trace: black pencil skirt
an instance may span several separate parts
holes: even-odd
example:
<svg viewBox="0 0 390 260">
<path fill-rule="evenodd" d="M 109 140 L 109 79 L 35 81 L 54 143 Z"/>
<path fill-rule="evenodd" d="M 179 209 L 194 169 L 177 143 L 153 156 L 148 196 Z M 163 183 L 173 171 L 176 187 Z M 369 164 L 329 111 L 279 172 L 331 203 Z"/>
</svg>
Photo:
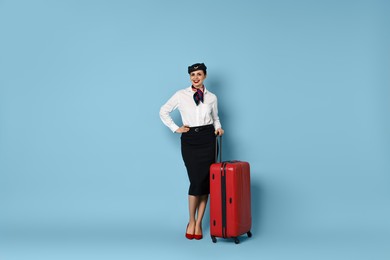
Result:
<svg viewBox="0 0 390 260">
<path fill-rule="evenodd" d="M 215 150 L 216 140 L 214 132 L 214 125 L 205 125 L 207 126 L 191 127 L 190 131 L 181 135 L 181 149 L 182 155 L 187 171 L 190 183 L 189 191 L 188 194 L 196 196 L 210 194 L 210 186 L 209 174 L 210 166 L 215 160 Z"/>
</svg>

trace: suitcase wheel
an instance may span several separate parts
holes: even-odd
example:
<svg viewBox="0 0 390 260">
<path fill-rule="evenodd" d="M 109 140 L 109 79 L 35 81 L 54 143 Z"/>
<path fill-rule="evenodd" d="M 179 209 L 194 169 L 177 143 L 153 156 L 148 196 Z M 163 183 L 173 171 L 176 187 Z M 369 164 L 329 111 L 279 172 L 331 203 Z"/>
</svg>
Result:
<svg viewBox="0 0 390 260">
<path fill-rule="evenodd" d="M 252 237 L 252 233 L 249 231 L 248 230 L 247 235 L 249 238 Z"/>
<path fill-rule="evenodd" d="M 217 242 L 217 240 L 215 236 L 211 236 L 212 242 L 215 243 Z"/>
<path fill-rule="evenodd" d="M 236 236 L 234 239 L 235 244 L 239 244 L 240 242 L 238 238 Z"/>
</svg>

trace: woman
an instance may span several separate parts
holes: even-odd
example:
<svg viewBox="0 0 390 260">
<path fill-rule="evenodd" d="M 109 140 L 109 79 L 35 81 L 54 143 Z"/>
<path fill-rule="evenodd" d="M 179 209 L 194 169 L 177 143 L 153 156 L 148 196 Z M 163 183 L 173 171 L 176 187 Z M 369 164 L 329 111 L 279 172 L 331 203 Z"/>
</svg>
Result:
<svg viewBox="0 0 390 260">
<path fill-rule="evenodd" d="M 218 116 L 217 97 L 205 88 L 203 83 L 207 76 L 207 67 L 202 63 L 197 63 L 188 67 L 188 72 L 192 86 L 178 91 L 160 108 L 160 117 L 164 124 L 173 132 L 181 134 L 181 149 L 182 155 L 187 171 L 190 183 L 188 195 L 189 207 L 189 222 L 186 229 L 186 238 L 199 240 L 203 238 L 202 229 L 202 221 L 207 203 L 209 191 L 209 171 L 210 165 L 215 161 L 215 150 L 216 140 L 215 135 L 223 135 L 224 133 Z M 183 125 L 180 127 L 170 118 L 170 113 L 177 108 L 181 115 Z"/>
</svg>

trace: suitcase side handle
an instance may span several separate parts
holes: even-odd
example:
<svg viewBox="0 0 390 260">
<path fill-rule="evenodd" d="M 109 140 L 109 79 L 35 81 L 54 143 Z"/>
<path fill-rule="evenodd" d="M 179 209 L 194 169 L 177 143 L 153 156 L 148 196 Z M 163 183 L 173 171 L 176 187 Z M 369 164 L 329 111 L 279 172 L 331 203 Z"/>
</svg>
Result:
<svg viewBox="0 0 390 260">
<path fill-rule="evenodd" d="M 216 137 L 215 154 L 215 161 L 217 164 L 218 160 L 218 150 L 219 152 L 219 163 L 223 162 L 222 161 L 222 136 L 218 135 Z"/>
</svg>

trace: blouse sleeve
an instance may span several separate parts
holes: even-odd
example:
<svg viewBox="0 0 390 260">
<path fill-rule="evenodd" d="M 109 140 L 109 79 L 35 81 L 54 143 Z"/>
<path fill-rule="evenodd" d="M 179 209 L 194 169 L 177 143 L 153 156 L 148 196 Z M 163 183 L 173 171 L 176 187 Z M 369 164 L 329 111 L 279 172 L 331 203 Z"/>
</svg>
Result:
<svg viewBox="0 0 390 260">
<path fill-rule="evenodd" d="M 213 105 L 212 110 L 212 115 L 214 127 L 216 129 L 222 128 L 219 118 L 218 113 L 218 104 L 217 99 L 216 99 Z"/>
<path fill-rule="evenodd" d="M 162 121 L 167 127 L 171 129 L 172 132 L 176 132 L 177 129 L 179 129 L 179 126 L 177 126 L 170 115 L 171 112 L 175 110 L 178 106 L 179 105 L 177 93 L 176 93 L 161 107 L 160 112 L 160 117 Z"/>
</svg>

